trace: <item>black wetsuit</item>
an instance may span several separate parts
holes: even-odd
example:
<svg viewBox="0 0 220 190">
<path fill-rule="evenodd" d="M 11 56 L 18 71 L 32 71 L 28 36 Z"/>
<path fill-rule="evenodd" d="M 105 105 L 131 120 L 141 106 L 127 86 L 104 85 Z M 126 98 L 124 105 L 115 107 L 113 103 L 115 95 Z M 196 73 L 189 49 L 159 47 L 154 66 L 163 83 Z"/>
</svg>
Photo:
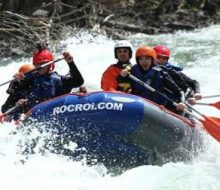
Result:
<svg viewBox="0 0 220 190">
<path fill-rule="evenodd" d="M 28 103 L 26 106 L 20 107 L 12 113 L 11 112 L 12 119 L 18 119 L 21 113 L 23 113 L 27 111 L 38 103 L 54 97 L 57 96 L 70 92 L 72 88 L 81 86 L 83 84 L 84 80 L 81 74 L 78 69 L 74 63 L 70 63 L 69 65 L 68 63 L 70 70 L 70 76 L 62 76 L 57 74 L 56 72 L 50 73 L 46 76 L 41 76 L 37 73 L 32 73 L 28 75 L 21 81 L 20 82 L 16 81 L 11 82 L 8 89 L 7 90 L 7 94 L 8 92 L 9 96 L 6 101 L 2 106 L 1 110 L 3 113 L 5 112 L 14 106 L 19 99 L 28 99 Z M 43 91 L 41 92 L 48 92 L 49 96 L 41 96 L 39 95 L 41 90 Z M 49 84 L 45 85 L 42 81 L 44 81 L 45 80 Z M 50 92 L 52 87 L 50 85 L 54 86 L 53 92 Z M 42 80 L 38 82 L 37 87 L 36 85 L 36 81 L 40 80 L 38 79 L 42 79 Z M 50 79 L 52 75 L 54 79 Z"/>
</svg>

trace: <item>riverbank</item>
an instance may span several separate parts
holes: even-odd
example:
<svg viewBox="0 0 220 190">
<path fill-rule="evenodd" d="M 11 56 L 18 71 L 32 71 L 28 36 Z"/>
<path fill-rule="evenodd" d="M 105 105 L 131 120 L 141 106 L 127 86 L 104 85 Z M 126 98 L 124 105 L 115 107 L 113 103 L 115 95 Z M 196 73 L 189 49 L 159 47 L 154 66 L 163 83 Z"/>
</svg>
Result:
<svg viewBox="0 0 220 190">
<path fill-rule="evenodd" d="M 76 35 L 83 29 L 97 34 L 101 34 L 114 39 L 123 39 L 127 36 L 137 33 L 153 34 L 172 33 L 181 30 L 193 30 L 197 28 L 201 28 L 220 23 L 220 15 L 219 10 L 220 6 L 218 0 L 208 1 L 210 0 L 202 0 L 194 2 L 190 0 L 172 0 L 168 2 L 164 0 L 159 1 L 135 0 L 106 0 L 86 1 L 80 2 L 76 0 L 63 0 L 46 1 L 40 0 L 36 2 L 31 0 L 23 2 L 21 7 L 21 1 L 10 0 L 10 1 L 3 0 L 1 8 L 0 17 L 1 21 L 0 36 L 2 40 L 0 40 L 0 57 L 17 57 L 30 54 L 33 50 L 37 41 L 43 40 L 53 44 L 55 48 L 59 41 L 63 36 Z"/>
</svg>

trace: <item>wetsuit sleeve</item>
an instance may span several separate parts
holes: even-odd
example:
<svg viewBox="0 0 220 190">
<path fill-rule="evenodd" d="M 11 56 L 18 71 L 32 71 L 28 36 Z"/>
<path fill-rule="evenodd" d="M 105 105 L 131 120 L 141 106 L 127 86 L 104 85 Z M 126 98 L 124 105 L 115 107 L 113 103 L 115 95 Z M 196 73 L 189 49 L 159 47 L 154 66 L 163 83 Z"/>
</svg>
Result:
<svg viewBox="0 0 220 190">
<path fill-rule="evenodd" d="M 22 98 L 26 98 L 24 97 L 22 97 L 22 93 L 18 90 L 19 84 L 20 83 L 16 81 L 12 81 L 14 82 L 11 82 L 8 89 L 7 88 L 7 92 L 9 95 L 7 99 L 3 105 L 2 104 L 1 110 L 3 113 L 8 111 L 11 108 L 15 106 L 17 101 Z M 8 114 L 10 117 L 10 118 L 15 120 L 19 119 L 20 116 L 24 111 L 22 107 L 18 107 L 17 109 Z"/>
<path fill-rule="evenodd" d="M 22 97 L 18 96 L 17 96 L 14 94 L 10 95 L 9 96 L 4 104 L 3 104 L 1 109 L 2 113 L 6 112 L 11 108 L 15 106 L 17 101 Z M 10 119 L 14 120 L 18 120 L 19 119 L 21 114 L 25 112 L 23 108 L 24 107 L 17 107 L 16 109 L 7 114 L 10 118 Z"/>
<path fill-rule="evenodd" d="M 15 80 L 14 81 L 10 83 L 9 87 L 6 92 L 9 94 L 9 95 L 6 101 L 2 106 L 1 110 L 4 112 L 8 111 L 9 109 L 15 106 L 16 102 L 20 99 L 27 99 L 30 97 L 27 97 L 28 93 L 34 86 L 34 79 L 33 81 L 34 74 L 31 74 L 27 76 L 23 80 L 19 82 Z M 20 107 L 16 109 L 14 113 L 13 111 L 10 115 L 12 118 L 13 119 L 17 119 L 21 113 L 23 113 L 27 110 L 23 107 Z"/>
<path fill-rule="evenodd" d="M 2 105 L 1 110 L 3 113 L 7 111 L 11 108 L 15 106 L 16 103 L 20 98 L 21 97 L 15 94 L 10 94 L 7 99 L 5 103 Z"/>
<path fill-rule="evenodd" d="M 162 72 L 162 74 L 164 82 L 164 87 L 165 89 L 163 90 L 167 90 L 171 92 L 172 92 L 175 98 L 176 100 L 176 97 L 178 101 L 181 101 L 182 97 L 182 91 L 174 81 L 172 77 L 166 72 Z"/>
<path fill-rule="evenodd" d="M 193 93 L 200 93 L 200 86 L 198 82 L 198 81 L 192 79 L 186 75 L 182 72 L 181 71 L 181 76 L 189 87 L 195 92 Z"/>
<path fill-rule="evenodd" d="M 63 76 L 61 77 L 62 79 L 63 84 L 65 87 L 66 88 L 70 91 L 72 88 L 79 87 L 84 83 L 84 81 L 83 77 L 77 67 L 73 61 L 72 63 L 68 63 L 70 71 L 70 76 Z"/>
<path fill-rule="evenodd" d="M 14 107 L 17 101 L 22 98 L 26 98 L 21 96 L 22 93 L 21 92 L 26 90 L 27 88 L 28 83 L 23 84 L 23 82 L 26 80 L 19 82 L 14 80 L 14 81 L 11 82 L 6 92 L 9 94 L 9 95 L 5 103 L 2 105 L 1 110 L 3 112 L 5 112 L 11 108 Z"/>
</svg>

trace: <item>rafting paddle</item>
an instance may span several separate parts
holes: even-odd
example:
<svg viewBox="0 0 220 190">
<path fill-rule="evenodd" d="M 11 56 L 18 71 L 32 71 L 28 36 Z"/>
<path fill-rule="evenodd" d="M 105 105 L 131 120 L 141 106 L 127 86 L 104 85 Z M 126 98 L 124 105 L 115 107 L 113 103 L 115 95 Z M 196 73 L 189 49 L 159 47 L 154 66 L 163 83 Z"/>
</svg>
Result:
<svg viewBox="0 0 220 190">
<path fill-rule="evenodd" d="M 211 135 L 218 141 L 220 142 L 220 118 L 212 117 L 208 117 L 201 113 L 188 103 L 185 102 L 186 105 L 191 109 L 204 118 L 201 120 L 202 119 L 198 120 L 202 123 L 204 127 L 209 133 Z"/>
<path fill-rule="evenodd" d="M 196 103 L 197 105 L 201 105 L 212 106 L 218 109 L 220 109 L 220 100 L 219 102 L 211 103 Z"/>
<path fill-rule="evenodd" d="M 37 71 L 47 66 L 60 61 L 64 59 L 63 57 L 61 58 L 59 58 L 53 61 L 48 62 L 44 64 L 40 65 L 33 69 L 23 74 L 25 75 L 25 76 L 29 74 Z M 0 87 L 13 81 L 14 80 L 16 79 L 12 79 L 10 80 L 9 80 L 1 84 L 0 83 Z"/>
<path fill-rule="evenodd" d="M 7 115 L 11 113 L 19 107 L 21 106 L 19 105 L 15 105 L 15 106 L 11 108 L 5 112 L 0 115 L 0 120 L 1 122 L 3 118 Z"/>
<path fill-rule="evenodd" d="M 190 108 L 201 116 L 203 117 L 201 118 L 198 117 L 187 109 L 184 110 L 185 112 L 193 117 L 202 123 L 204 128 L 205 128 L 208 133 L 218 141 L 220 142 L 220 118 L 210 117 L 208 117 L 202 114 L 197 110 L 191 106 L 192 105 L 187 104 Z M 154 92 L 165 98 L 169 101 L 175 106 L 178 104 L 171 99 L 167 97 L 163 94 L 153 88 L 136 77 L 128 73 L 129 78 L 133 80 L 141 85 L 147 89 L 152 92 Z"/>
<path fill-rule="evenodd" d="M 206 96 L 202 96 L 202 99 L 209 98 L 211 98 L 220 97 L 220 95 L 208 95 Z"/>
</svg>

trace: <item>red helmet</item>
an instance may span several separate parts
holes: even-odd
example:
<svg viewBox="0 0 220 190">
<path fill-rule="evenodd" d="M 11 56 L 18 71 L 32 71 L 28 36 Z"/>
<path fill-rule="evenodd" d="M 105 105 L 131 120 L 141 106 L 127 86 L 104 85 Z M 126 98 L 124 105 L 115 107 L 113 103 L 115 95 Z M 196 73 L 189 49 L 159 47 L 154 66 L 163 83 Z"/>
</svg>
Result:
<svg viewBox="0 0 220 190">
<path fill-rule="evenodd" d="M 51 52 L 45 49 L 44 49 L 41 51 L 35 52 L 33 58 L 33 64 L 36 65 L 40 65 L 46 62 L 53 61 L 54 59 L 54 58 Z"/>
<path fill-rule="evenodd" d="M 143 47 L 139 47 L 136 51 L 136 58 L 140 57 L 141 56 L 146 56 L 151 57 L 154 61 L 156 58 L 156 53 L 154 49 L 150 47 L 146 46 L 141 46 Z"/>
<path fill-rule="evenodd" d="M 29 71 L 33 70 L 35 68 L 34 65 L 30 64 L 25 64 L 21 66 L 18 71 L 20 73 L 27 73 Z"/>
<path fill-rule="evenodd" d="M 160 45 L 156 46 L 155 45 L 154 50 L 155 50 L 157 55 L 165 56 L 165 57 L 169 58 L 170 56 L 170 51 L 169 50 L 166 46 Z"/>
</svg>

